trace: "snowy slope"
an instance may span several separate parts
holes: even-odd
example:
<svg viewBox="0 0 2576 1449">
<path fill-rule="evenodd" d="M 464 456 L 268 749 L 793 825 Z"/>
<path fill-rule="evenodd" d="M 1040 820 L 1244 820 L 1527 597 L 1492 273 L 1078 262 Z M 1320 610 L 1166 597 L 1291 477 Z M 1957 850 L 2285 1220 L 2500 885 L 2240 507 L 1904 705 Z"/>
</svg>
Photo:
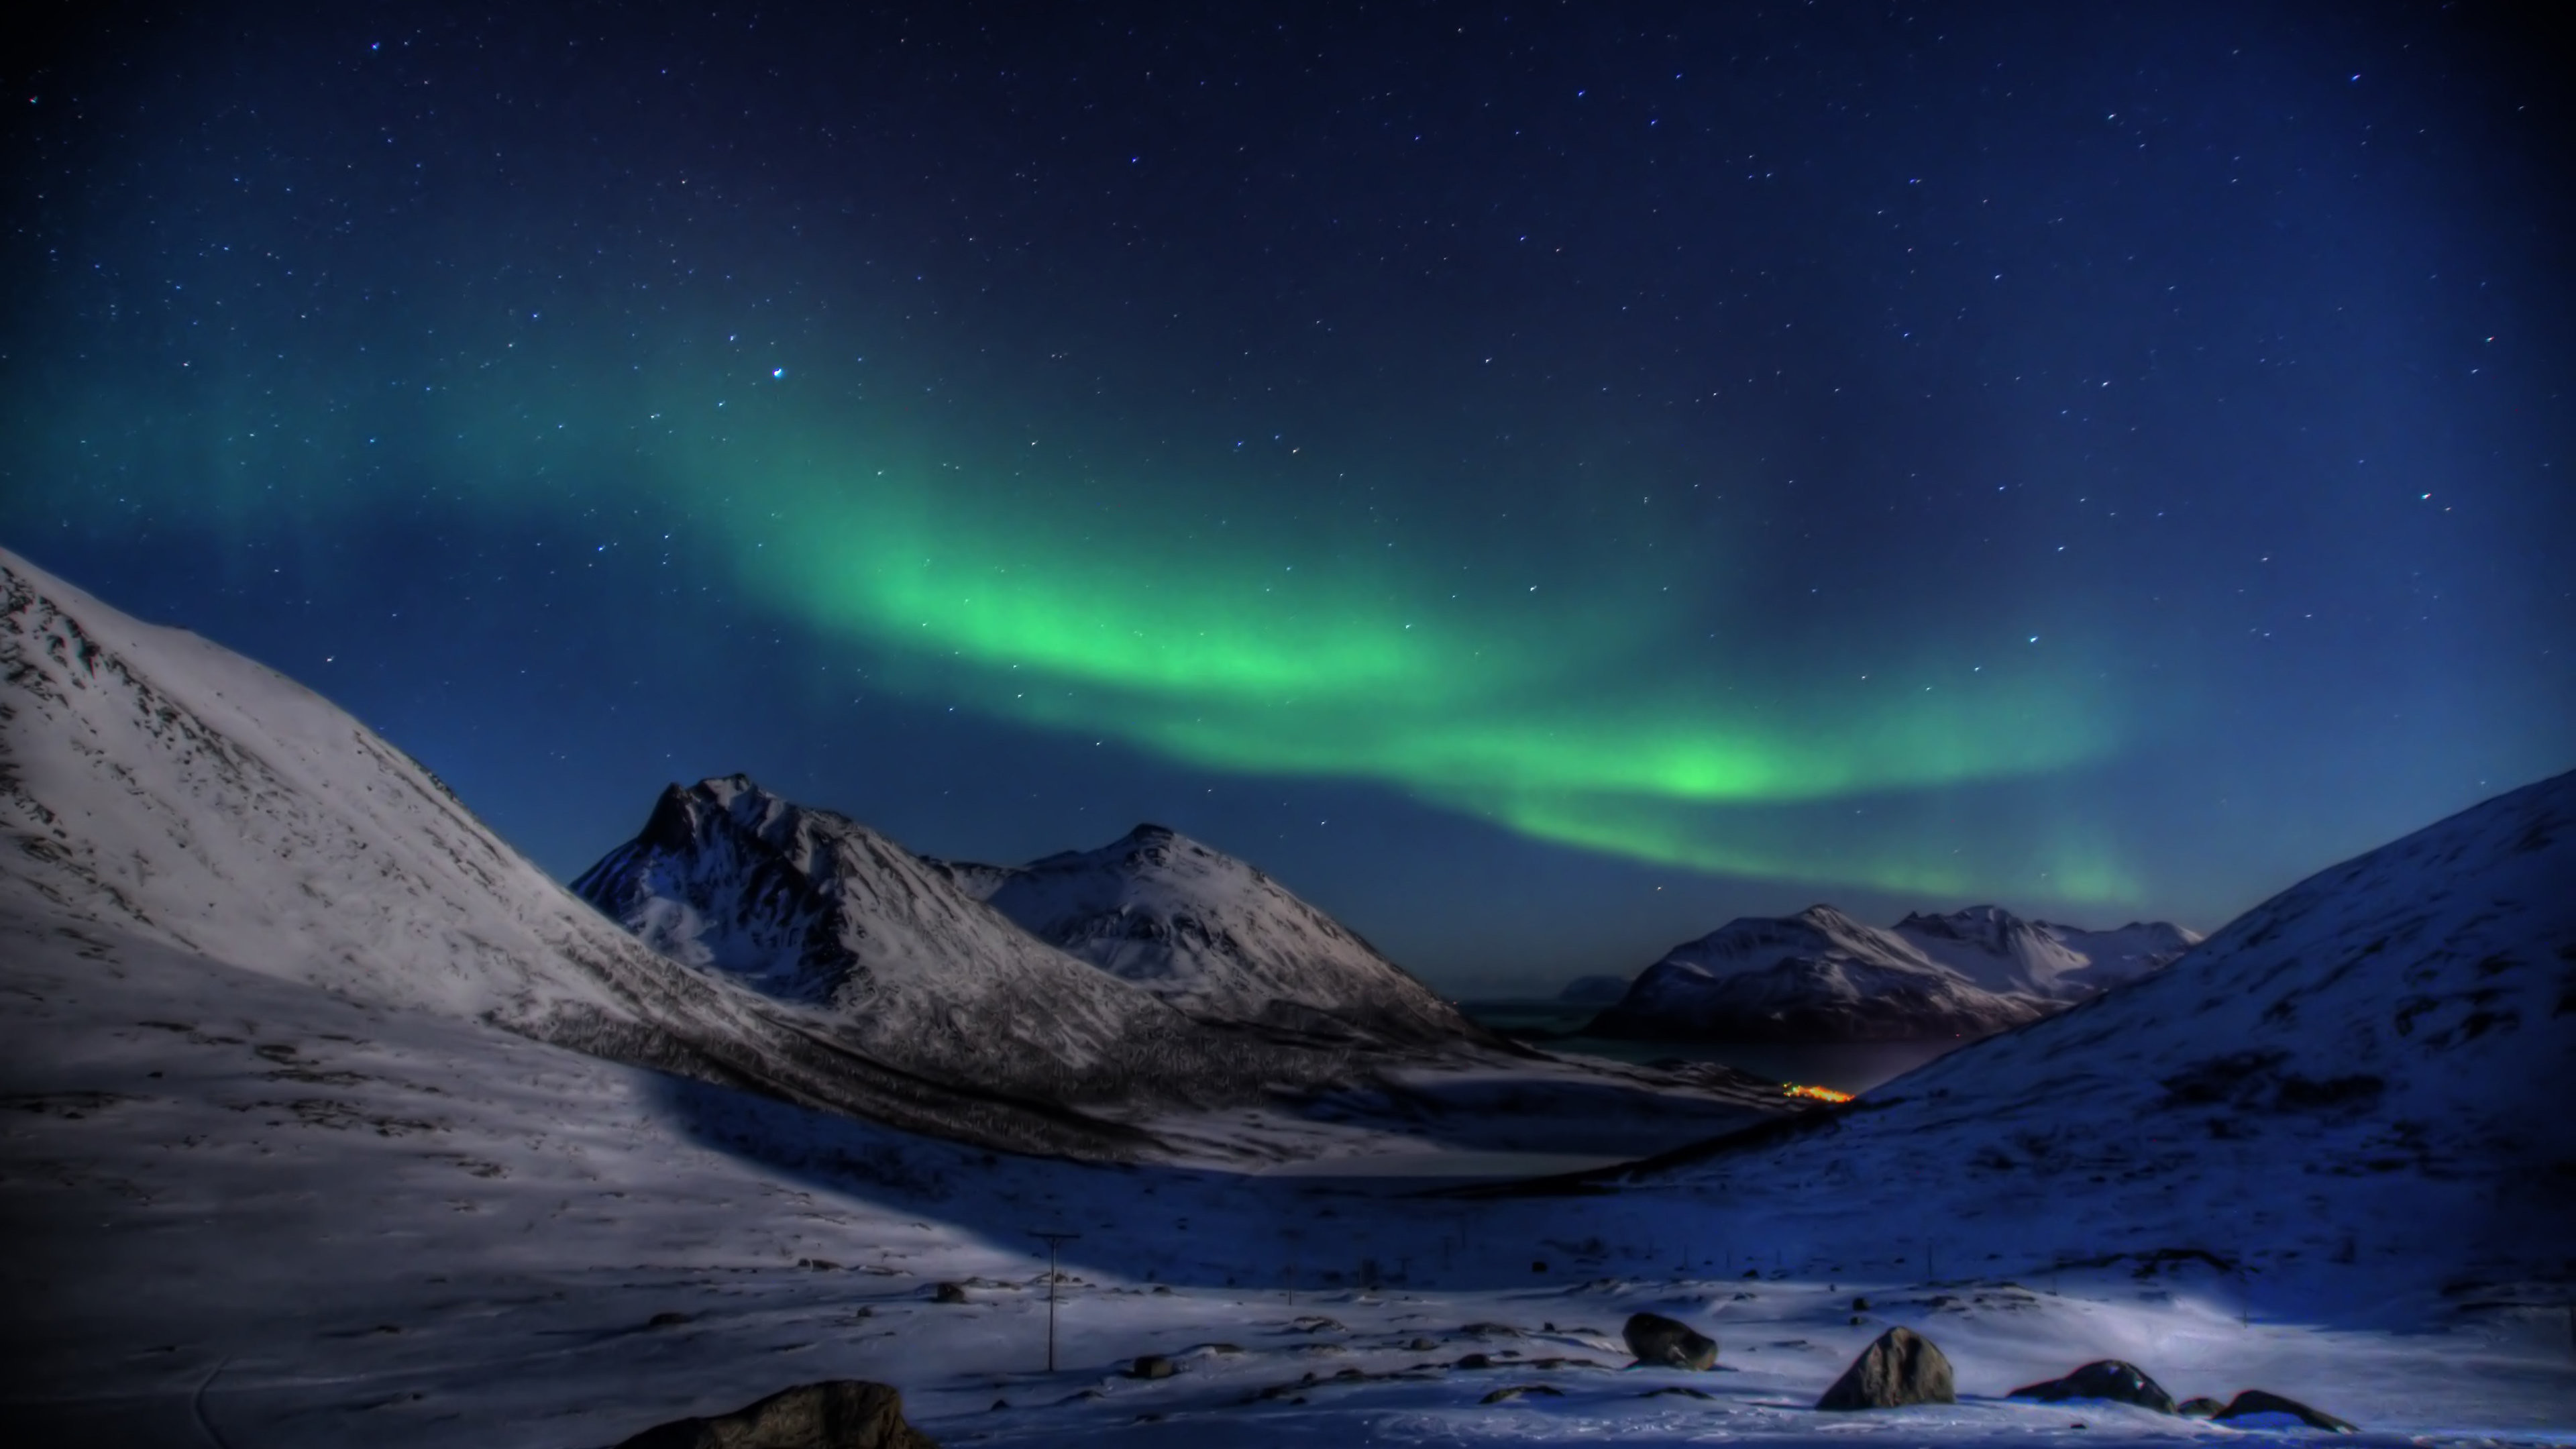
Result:
<svg viewBox="0 0 2576 1449">
<path fill-rule="evenodd" d="M 2200 1249 L 2367 1302 L 2396 1270 L 2466 1281 L 2564 1280 L 2576 1267 L 2576 1216 L 2565 1211 L 2569 1181 L 2576 1181 L 2576 1116 L 2565 1109 L 2576 1074 L 2576 773 L 2516 790 L 2306 880 L 2250 911 L 2164 970 L 2024 1028 L 1962 1049 L 1877 1090 L 1821 1130 L 1788 1143 L 1708 1150 L 1636 1178 L 1751 1205 L 1800 1183 L 1811 1208 L 1800 1229 L 1820 1241 L 1898 1216 L 1918 1239 L 1945 1238 L 1961 1264 L 1998 1254 Z"/>
<path fill-rule="evenodd" d="M 1702 938 L 1676 947 L 1637 978 L 1625 996 L 1586 1029 L 1596 1035 L 1675 1039 L 1803 1041 L 1886 1040 L 1983 1035 L 2034 1019 L 2048 1008 L 2031 998 L 1996 994 L 1928 956 L 1896 933 L 1868 926 L 1829 906 L 1818 905 L 1786 918 L 1741 918 Z"/>
<path fill-rule="evenodd" d="M 2012 1403 L 2003 1392 L 2102 1355 L 2136 1360 L 2179 1395 L 2268 1386 L 2356 1420 L 2379 1446 L 2569 1443 L 2564 1311 L 2405 1300 L 2403 1331 L 2327 1325 L 2258 1275 L 2249 1315 L 2232 1278 L 2049 1267 L 2045 1249 L 1982 1265 L 1943 1250 L 1935 1283 L 1921 1269 L 1928 1214 L 1882 1210 L 1825 1257 L 1793 1240 L 1853 1195 L 1845 1184 L 1776 1182 L 1731 1201 L 1666 1190 L 1478 1203 L 1269 1177 L 1001 1156 L 622 1066 L 453 1018 L 367 1006 L 149 942 L 30 934 L 0 919 L 0 1225 L 1 1413 L 23 1443 L 521 1449 L 608 1444 L 666 1418 L 725 1410 L 792 1383 L 846 1376 L 896 1384 L 912 1419 L 943 1444 L 1224 1449 L 1230 1446 L 1788 1445 L 2203 1444 L 2237 1434 L 2117 1406 Z M 1930 1334 L 1953 1360 L 1963 1403 L 1855 1417 L 1804 1407 L 1891 1321 Z M 1716 1372 L 1625 1367 L 1619 1324 L 1641 1308 L 1680 1317 L 1722 1338 Z M 1067 1229 L 1055 1372 L 1045 1369 L 1050 1294 L 1033 1225 Z M 1138 1353 L 1172 1357 L 1174 1377 L 1136 1380 L 1122 1371 Z M 932 1302 L 936 1282 L 963 1284 L 964 1304 Z"/>
<path fill-rule="evenodd" d="M 0 916 L 97 937 L 152 941 L 374 1005 L 487 1021 L 545 1040 L 977 1140 L 1036 1149 L 1128 1153 L 1144 1142 L 1134 1130 L 893 1071 L 829 1027 L 654 953 L 565 891 L 484 827 L 428 772 L 333 705 L 295 682 L 191 634 L 141 624 L 3 551 L 0 558 Z"/>
<path fill-rule="evenodd" d="M 1060 853 L 1018 868 L 950 866 L 954 879 L 1031 934 L 1196 1016 L 1403 1042 L 1451 1042 L 1484 1036 L 1444 1000 L 1380 955 L 1362 938 L 1246 863 L 1163 827 L 1140 824 L 1124 838 L 1093 850 Z"/>
<path fill-rule="evenodd" d="M 1944 915 L 1908 914 L 1892 931 L 1922 954 L 1965 975 L 1988 991 L 2031 995 L 2055 1002 L 2069 1002 L 2162 968 L 2202 938 L 2167 922 L 2133 922 L 2116 930 L 2096 932 L 2069 926 L 2025 920 L 1996 905 L 1978 905 Z"/>
</svg>

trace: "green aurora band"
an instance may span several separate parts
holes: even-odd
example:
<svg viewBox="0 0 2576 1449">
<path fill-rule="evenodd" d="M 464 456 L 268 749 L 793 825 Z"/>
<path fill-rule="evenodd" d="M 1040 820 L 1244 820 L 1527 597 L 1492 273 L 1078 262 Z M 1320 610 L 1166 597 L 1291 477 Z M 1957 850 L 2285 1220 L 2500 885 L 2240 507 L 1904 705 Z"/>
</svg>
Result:
<svg viewBox="0 0 2576 1449">
<path fill-rule="evenodd" d="M 1546 842 L 1697 871 L 1948 895 L 1999 887 L 2076 903 L 2133 900 L 2139 886 L 2100 843 L 2065 841 L 2052 816 L 2030 821 L 2015 855 L 1960 859 L 1927 811 L 1889 810 L 1857 845 L 1849 816 L 1773 807 L 1918 798 L 1961 783 L 2038 780 L 2108 757 L 2123 710 L 2084 682 L 2027 665 L 1969 676 L 1954 651 L 1912 642 L 1919 664 L 1868 680 L 1856 646 L 1801 653 L 1775 639 L 1758 606 L 1709 583 L 1650 585 L 1633 556 L 1456 540 L 1457 526 L 1402 549 L 1237 487 L 1215 520 L 1207 489 L 1152 468 L 1112 481 L 1051 476 L 995 441 L 959 442 L 918 418 L 892 428 L 823 424 L 734 376 L 724 424 L 692 432 L 669 421 L 683 405 L 541 387 L 524 366 L 403 415 L 288 430 L 209 426 L 245 408 L 95 398 L 77 471 L 122 459 L 119 476 L 194 479 L 160 502 L 221 530 L 303 526 L 392 504 L 356 477 L 376 434 L 405 434 L 420 475 L 477 517 L 572 526 L 603 512 L 678 520 L 689 548 L 718 558 L 765 607 L 863 647 L 879 684 L 1040 729 L 1076 732 L 1222 772 L 1370 781 Z M 1908 648 L 1907 621 L 1891 620 L 1870 658 Z M 149 429 L 121 420 L 158 411 Z"/>
<path fill-rule="evenodd" d="M 2114 744 L 2101 703 L 2042 678 L 1948 691 L 1786 686 L 1748 662 L 1735 684 L 1657 665 L 1658 647 L 1694 632 L 1678 595 L 1595 581 L 1561 610 L 1495 589 L 1470 605 L 1428 583 L 1460 572 L 1449 562 L 1409 570 L 1348 561 L 1375 551 L 1365 541 L 1302 539 L 1288 520 L 1230 531 L 1225 541 L 1168 520 L 1188 513 L 1183 494 L 1154 510 L 1125 489 L 1106 543 L 1099 501 L 1063 494 L 976 495 L 954 463 L 834 470 L 809 464 L 752 480 L 735 471 L 727 496 L 760 502 L 717 514 L 743 581 L 777 608 L 902 657 L 898 686 L 1029 725 L 1116 739 L 1174 759 L 1225 771 L 1369 780 L 1553 843 L 1696 870 L 1956 894 L 1993 877 L 1992 861 L 1944 868 L 1897 838 L 1859 854 L 1816 846 L 1778 816 L 1730 808 L 1833 800 L 2056 772 L 2102 757 Z M 2138 887 L 2100 848 L 2051 848 L 2043 893 L 2071 902 L 2131 899 Z"/>
</svg>

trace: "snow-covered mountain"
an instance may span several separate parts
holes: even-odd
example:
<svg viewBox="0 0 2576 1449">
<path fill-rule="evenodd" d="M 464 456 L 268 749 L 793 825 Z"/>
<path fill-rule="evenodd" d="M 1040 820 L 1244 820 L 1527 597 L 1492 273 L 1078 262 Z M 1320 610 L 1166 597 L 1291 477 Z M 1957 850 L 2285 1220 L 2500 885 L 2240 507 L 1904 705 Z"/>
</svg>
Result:
<svg viewBox="0 0 2576 1449">
<path fill-rule="evenodd" d="M 1823 904 L 1787 918 L 1739 918 L 1705 937 L 1677 946 L 1638 977 L 1621 1000 L 1594 1020 L 1586 1032 L 1604 1036 L 1704 1040 L 1855 1041 L 1981 1036 L 2034 1019 L 2048 1008 L 2028 996 L 1999 994 L 1928 956 L 1897 933 L 1869 926 Z"/>
<path fill-rule="evenodd" d="M 2202 933 L 2168 922 L 2133 922 L 2111 930 L 2095 931 L 2060 923 L 2037 921 L 2037 928 L 2054 936 L 2064 946 L 2092 962 L 2086 973 L 2089 981 L 2100 989 L 2164 968 L 2205 939 Z"/>
<path fill-rule="evenodd" d="M 1146 824 L 1102 848 L 1063 852 L 1017 868 L 956 864 L 944 866 L 958 885 L 1037 938 L 1202 1019 L 1262 1024 L 1333 1036 L 1358 1034 L 1386 1041 L 1440 1043 L 1484 1039 L 1484 1032 L 1357 935 L 1248 864 L 1161 826 Z"/>
<path fill-rule="evenodd" d="M 2576 1261 L 2576 1219 L 2566 1212 L 2567 1181 L 2576 1168 L 2576 1118 L 2564 1105 L 2576 1075 L 2576 772 L 2507 793 L 2303 881 L 2246 913 L 2163 970 L 2046 1019 L 1960 1050 L 1874 1091 L 1822 1131 L 1787 1143 L 1701 1150 L 1634 1177 L 1726 1194 L 1793 1182 L 1831 1190 L 1802 1196 L 1821 1241 L 1848 1225 L 1883 1235 L 1890 1212 L 1947 1242 L 1944 1263 L 1993 1252 L 2200 1250 L 2375 1293 L 2372 1264 L 2414 1265 L 2468 1281 L 2565 1274 Z"/>
<path fill-rule="evenodd" d="M 799 806 L 738 775 L 665 789 L 638 837 L 614 850 L 573 882 L 572 890 L 663 953 L 694 966 L 719 970 L 777 999 L 833 1009 L 857 1030 L 917 1068 L 955 1071 L 985 1058 L 1042 1058 L 1079 1073 L 1119 1038 L 1177 1026 L 1150 996 L 1113 983 L 1032 939 L 901 846 L 844 816 Z"/>
<path fill-rule="evenodd" d="M 322 989 L 371 1006 L 473 1019 L 578 1049 L 994 1145 L 1119 1156 L 1141 1149 L 1144 1134 L 1056 1107 L 894 1069 L 815 1014 L 798 1012 L 652 951 L 568 893 L 492 833 L 421 766 L 313 691 L 195 635 L 140 623 L 2 550 L 0 554 L 0 912 L 34 930 L 76 934 L 111 963 L 135 939 Z M 1163 1009 L 1134 992 L 1144 1012 Z"/>
<path fill-rule="evenodd" d="M 2112 931 L 2091 932 L 2081 928 L 2023 919 L 1997 905 L 1978 905 L 1944 915 L 1908 914 L 1892 932 L 1924 955 L 1963 974 L 1989 992 L 2023 994 L 2061 1003 L 2076 1000 L 2164 967 L 2201 939 L 2200 935 L 2166 922 L 2134 922 Z"/>
<path fill-rule="evenodd" d="M 1022 873 L 928 861 L 844 815 L 792 803 L 739 775 L 666 788 L 639 836 L 612 851 L 573 883 L 573 890 L 659 951 L 804 1008 L 876 1057 L 923 1074 L 1061 1101 L 1186 1103 L 1203 1106 L 1258 1099 L 1268 1086 L 1346 1082 L 1363 1071 L 1350 1030 L 1312 1031 L 1327 1016 L 1246 1008 L 1225 1023 L 1200 1019 L 1158 992 L 1055 948 L 979 898 L 1006 891 Z M 1262 983 L 1241 969 L 1228 985 L 1249 993 Z M 1423 1028 L 1411 1040 L 1442 1035 Z"/>
</svg>

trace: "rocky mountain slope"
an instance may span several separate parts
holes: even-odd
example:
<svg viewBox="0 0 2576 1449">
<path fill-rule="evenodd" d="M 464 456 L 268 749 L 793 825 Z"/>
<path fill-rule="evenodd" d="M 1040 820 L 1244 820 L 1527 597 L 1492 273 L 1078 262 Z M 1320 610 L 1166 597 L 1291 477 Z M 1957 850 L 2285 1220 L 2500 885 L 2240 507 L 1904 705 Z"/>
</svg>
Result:
<svg viewBox="0 0 2576 1449">
<path fill-rule="evenodd" d="M 1257 1023 L 1329 1036 L 1356 1035 L 1388 1042 L 1447 1043 L 1486 1039 L 1456 1009 L 1375 951 L 1363 938 L 1288 891 L 1259 869 L 1164 827 L 1140 824 L 1124 838 L 1093 850 L 1063 852 L 1017 868 L 949 865 L 952 878 L 1031 935 L 1200 1019 Z"/>
<path fill-rule="evenodd" d="M 1862 923 L 1829 906 L 1820 905 L 1786 918 L 1741 918 L 1704 937 L 1676 947 L 1637 978 L 1624 997 L 1585 1029 L 1593 1035 L 1676 1040 L 1849 1041 L 1981 1036 L 2035 1019 L 2048 1007 L 2027 996 L 1997 994 L 1931 958 L 1900 936 Z"/>
</svg>

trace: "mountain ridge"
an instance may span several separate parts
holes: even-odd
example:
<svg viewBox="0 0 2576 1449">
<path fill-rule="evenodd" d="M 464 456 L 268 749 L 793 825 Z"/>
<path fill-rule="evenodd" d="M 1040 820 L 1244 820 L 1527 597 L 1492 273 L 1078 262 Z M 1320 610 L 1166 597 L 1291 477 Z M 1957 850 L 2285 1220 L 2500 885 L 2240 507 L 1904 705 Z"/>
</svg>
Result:
<svg viewBox="0 0 2576 1449">
<path fill-rule="evenodd" d="M 1019 867 L 959 866 L 983 900 L 1031 934 L 1196 1016 L 1312 1029 L 1336 1025 L 1388 1042 L 1493 1042 L 1449 1003 L 1376 951 L 1363 936 L 1281 886 L 1266 871 L 1167 827 L 1144 822 L 1100 848 L 1057 852 Z"/>
<path fill-rule="evenodd" d="M 2028 1021 L 2169 965 L 2202 938 L 2168 922 L 2134 922 L 2104 933 L 2027 919 L 1989 903 L 1945 913 L 1910 913 L 1890 929 L 1871 926 L 1822 902 L 1789 917 L 1738 917 L 1704 936 L 1678 944 L 1628 983 L 1623 993 L 1585 1029 L 1591 1034 L 1669 1040 L 1847 1041 L 1984 1036 Z"/>
</svg>

